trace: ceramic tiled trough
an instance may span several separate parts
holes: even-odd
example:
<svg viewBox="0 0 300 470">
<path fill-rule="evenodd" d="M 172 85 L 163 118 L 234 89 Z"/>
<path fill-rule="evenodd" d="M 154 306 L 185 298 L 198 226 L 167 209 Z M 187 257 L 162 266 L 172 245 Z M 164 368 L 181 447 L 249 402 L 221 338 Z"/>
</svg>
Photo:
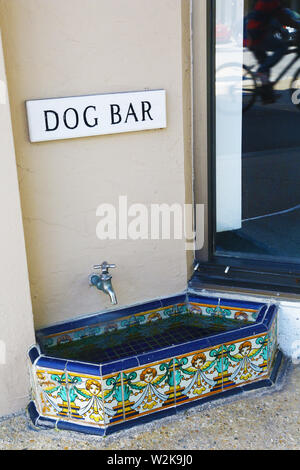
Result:
<svg viewBox="0 0 300 470">
<path fill-rule="evenodd" d="M 130 308 L 120 309 L 49 327 L 37 332 L 37 344 L 29 350 L 33 397 L 28 407 L 31 418 L 36 425 L 103 435 L 166 415 L 174 414 L 181 409 L 248 390 L 273 385 L 280 362 L 277 352 L 277 306 L 269 304 L 211 298 L 189 294 L 154 301 Z"/>
</svg>

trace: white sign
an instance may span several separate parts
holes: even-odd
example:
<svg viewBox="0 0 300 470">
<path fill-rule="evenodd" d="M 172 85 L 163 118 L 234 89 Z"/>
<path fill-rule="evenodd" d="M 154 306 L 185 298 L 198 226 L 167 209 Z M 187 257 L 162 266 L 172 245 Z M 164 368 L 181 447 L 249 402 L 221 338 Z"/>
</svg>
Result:
<svg viewBox="0 0 300 470">
<path fill-rule="evenodd" d="M 166 127 L 166 90 L 154 90 L 150 91 L 131 92 L 48 99 L 26 101 L 30 141 L 37 142 L 119 133 L 156 129 Z"/>
</svg>

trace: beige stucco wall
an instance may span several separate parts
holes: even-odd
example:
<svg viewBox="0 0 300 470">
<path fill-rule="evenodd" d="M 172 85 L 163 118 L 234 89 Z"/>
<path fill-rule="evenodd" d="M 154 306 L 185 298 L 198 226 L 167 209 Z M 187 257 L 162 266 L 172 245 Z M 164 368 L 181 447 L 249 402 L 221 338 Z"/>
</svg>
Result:
<svg viewBox="0 0 300 470">
<path fill-rule="evenodd" d="M 111 308 L 108 296 L 88 286 L 88 278 L 93 264 L 106 260 L 118 266 L 113 272 L 113 282 L 120 306 L 184 291 L 192 259 L 191 253 L 186 254 L 183 240 L 99 241 L 96 236 L 96 208 L 103 202 L 118 204 L 118 195 L 128 195 L 128 203 L 177 203 L 191 202 L 192 195 L 190 118 L 190 93 L 183 93 L 191 77 L 185 53 L 189 48 L 189 0 L 89 0 L 85 2 L 81 0 L 0 0 L 0 21 L 2 29 L 13 125 L 35 326 L 40 327 L 62 320 Z M 146 88 L 153 89 L 164 88 L 167 92 L 168 129 L 126 134 L 33 144 L 29 143 L 24 101 L 30 99 L 125 91 L 142 90 Z"/>
<path fill-rule="evenodd" d="M 29 381 L 27 363 L 27 351 L 34 342 L 34 335 L 32 311 L 30 296 L 23 230 L 20 203 L 16 164 L 14 149 L 8 97 L 0 31 L 0 209 L 1 219 L 0 242 L 0 373 L 0 417 L 19 410 L 29 402 Z"/>
</svg>

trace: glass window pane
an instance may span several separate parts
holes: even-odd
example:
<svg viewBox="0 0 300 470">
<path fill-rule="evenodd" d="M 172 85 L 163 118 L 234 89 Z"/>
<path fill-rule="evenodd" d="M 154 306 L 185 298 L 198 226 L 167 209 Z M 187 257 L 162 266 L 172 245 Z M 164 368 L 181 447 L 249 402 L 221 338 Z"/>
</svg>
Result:
<svg viewBox="0 0 300 470">
<path fill-rule="evenodd" d="M 300 263 L 300 62 L 299 43 L 297 31 L 300 27 L 300 0 L 216 0 L 216 191 L 216 224 L 215 251 L 217 255 Z"/>
</svg>

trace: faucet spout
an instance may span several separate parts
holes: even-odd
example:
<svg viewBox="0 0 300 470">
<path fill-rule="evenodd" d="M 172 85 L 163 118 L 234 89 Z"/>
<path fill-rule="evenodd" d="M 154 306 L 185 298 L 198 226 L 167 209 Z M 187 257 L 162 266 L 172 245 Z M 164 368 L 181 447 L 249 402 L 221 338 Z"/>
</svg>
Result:
<svg viewBox="0 0 300 470">
<path fill-rule="evenodd" d="M 106 290 L 107 293 L 110 297 L 111 302 L 114 306 L 115 305 L 118 303 L 117 300 L 116 295 L 112 287 L 113 286 L 109 286 L 111 287 Z"/>
</svg>

